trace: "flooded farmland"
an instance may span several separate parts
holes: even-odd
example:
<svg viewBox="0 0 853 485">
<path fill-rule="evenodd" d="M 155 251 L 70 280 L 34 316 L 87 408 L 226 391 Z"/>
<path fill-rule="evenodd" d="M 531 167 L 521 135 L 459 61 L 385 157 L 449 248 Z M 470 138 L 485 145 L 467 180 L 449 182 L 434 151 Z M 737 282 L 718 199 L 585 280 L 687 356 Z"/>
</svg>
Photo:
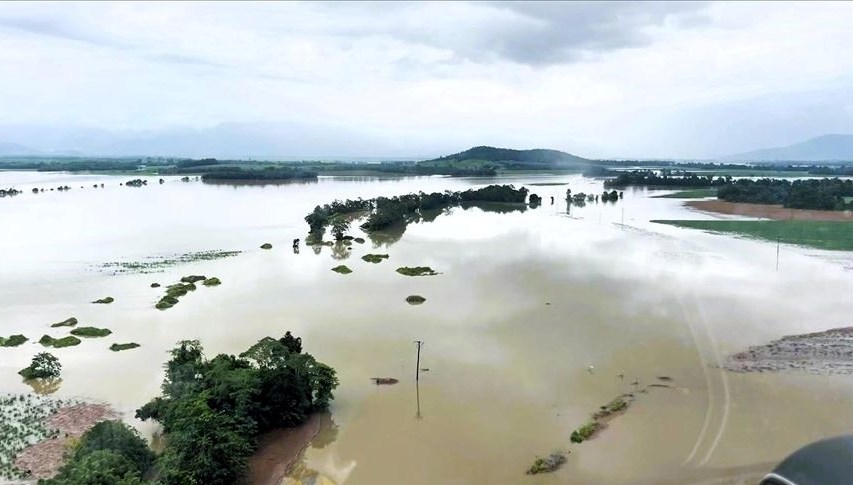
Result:
<svg viewBox="0 0 853 485">
<path fill-rule="evenodd" d="M 651 198 L 652 191 L 627 191 L 620 201 L 567 208 L 565 191 L 601 193 L 600 180 L 565 174 L 478 178 L 413 177 L 409 178 L 321 177 L 318 182 L 251 186 L 214 185 L 151 177 L 146 187 L 119 186 L 129 177 L 0 171 L 0 186 L 18 186 L 24 194 L 0 201 L 0 336 L 23 334 L 31 340 L 15 348 L 0 348 L 0 393 L 31 392 L 17 373 L 42 348 L 37 342 L 43 334 L 61 335 L 51 324 L 74 316 L 82 325 L 110 329 L 113 334 L 52 351 L 63 363 L 62 383 L 53 396 L 107 401 L 147 437 L 158 432 L 155 424 L 133 420 L 134 410 L 158 394 L 167 352 L 181 339 L 200 339 L 208 355 L 238 353 L 263 337 L 291 331 L 302 338 L 308 351 L 337 370 L 340 381 L 329 418 L 284 479 L 287 484 L 322 478 L 333 483 L 659 483 L 678 476 L 690 480 L 758 476 L 792 451 L 812 441 L 853 431 L 853 388 L 850 375 L 811 375 L 804 373 L 732 373 L 721 369 L 724 356 L 789 335 L 850 325 L 853 312 L 853 253 L 820 251 L 782 245 L 777 265 L 777 245 L 654 224 L 650 220 L 712 217 L 683 207 L 677 199 Z M 542 207 L 513 210 L 484 207 L 457 208 L 378 238 L 350 246 L 291 249 L 291 241 L 308 233 L 303 217 L 317 205 L 340 199 L 475 188 L 493 183 L 523 185 L 544 198 Z M 568 437 L 600 406 L 626 392 L 635 396 L 630 408 L 589 441 L 574 445 Z M 154 308 L 165 287 L 192 273 L 220 278 L 221 285 L 197 290 L 164 312 Z M 553 474 L 528 476 L 524 473 L 536 457 L 568 450 L 566 465 Z M 147 271 L 111 272 L 106 264 L 175 260 Z M 438 275 L 409 278 L 394 271 L 401 266 L 434 268 Z M 225 258 L 179 258 L 210 251 L 241 252 Z M 111 343 L 138 342 L 140 348 L 111 353 Z M 371 252 L 390 255 L 377 265 L 360 259 Z M 421 340 L 420 377 L 416 383 L 416 340 Z M 353 271 L 345 276 L 329 270 L 343 263 Z M 371 378 L 397 378 L 395 385 L 377 385 Z M 107 306 L 89 303 L 108 295 L 116 300 Z M 411 294 L 426 298 L 419 306 L 405 302 Z M 67 192 L 48 191 L 61 184 L 73 187 Z"/>
</svg>

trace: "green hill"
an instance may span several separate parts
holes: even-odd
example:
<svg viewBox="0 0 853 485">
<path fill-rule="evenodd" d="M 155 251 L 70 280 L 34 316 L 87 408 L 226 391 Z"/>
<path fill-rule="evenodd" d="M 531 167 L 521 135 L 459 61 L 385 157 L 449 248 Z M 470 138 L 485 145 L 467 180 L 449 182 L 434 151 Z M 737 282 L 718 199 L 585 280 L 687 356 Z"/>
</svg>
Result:
<svg viewBox="0 0 853 485">
<path fill-rule="evenodd" d="M 421 161 L 418 165 L 439 167 L 450 166 L 468 169 L 490 167 L 505 169 L 575 168 L 588 165 L 590 160 L 557 150 L 542 149 L 519 150 L 484 146 L 478 146 L 458 153 L 431 160 Z"/>
</svg>

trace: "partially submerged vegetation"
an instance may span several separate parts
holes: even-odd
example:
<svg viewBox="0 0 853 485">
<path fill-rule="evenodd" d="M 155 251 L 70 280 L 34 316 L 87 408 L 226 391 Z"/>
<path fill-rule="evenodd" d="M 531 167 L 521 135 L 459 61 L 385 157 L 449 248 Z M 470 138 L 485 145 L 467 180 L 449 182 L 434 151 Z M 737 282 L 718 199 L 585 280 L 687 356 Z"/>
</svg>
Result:
<svg viewBox="0 0 853 485">
<path fill-rule="evenodd" d="M 51 323 L 51 327 L 55 328 L 60 327 L 72 327 L 78 324 L 78 320 L 75 317 L 71 317 L 63 321 L 52 324 Z"/>
<path fill-rule="evenodd" d="M 217 286 L 221 284 L 221 282 L 219 278 L 215 277 L 211 277 L 203 280 L 202 283 L 205 286 Z"/>
<path fill-rule="evenodd" d="M 16 347 L 21 345 L 29 340 L 27 337 L 21 334 L 17 334 L 7 337 L 0 337 L 0 347 Z"/>
<path fill-rule="evenodd" d="M 737 372 L 774 372 L 797 371 L 820 375 L 837 374 L 853 374 L 853 327 L 842 327 L 819 332 L 786 336 L 764 345 L 752 346 L 746 351 L 739 352 L 727 358 L 723 366 L 727 370 Z"/>
<path fill-rule="evenodd" d="M 80 327 L 73 329 L 70 333 L 75 336 L 90 337 L 104 337 L 109 335 L 113 332 L 110 330 L 105 328 L 89 327 Z"/>
<path fill-rule="evenodd" d="M 411 305 L 419 305 L 425 302 L 426 300 L 427 299 L 422 296 L 418 295 L 411 295 L 406 298 L 406 302 L 410 304 Z"/>
<path fill-rule="evenodd" d="M 415 267 L 400 267 L 395 270 L 402 275 L 411 276 L 427 276 L 438 275 L 439 273 L 429 267 L 425 266 L 419 266 Z"/>
<path fill-rule="evenodd" d="M 102 298 L 91 302 L 94 304 L 109 304 L 115 301 L 113 297 L 107 296 L 109 297 Z"/>
<path fill-rule="evenodd" d="M 665 198 L 688 199 L 693 199 L 713 197 L 717 196 L 717 188 L 700 188 L 698 189 L 693 189 L 677 191 L 676 192 L 667 194 L 654 196 L 653 198 Z"/>
<path fill-rule="evenodd" d="M 718 199 L 733 202 L 768 204 L 780 204 L 784 207 L 798 209 L 837 210 L 853 210 L 853 202 L 847 202 L 845 198 L 853 196 L 853 180 L 849 179 L 830 178 L 797 180 L 773 179 L 766 178 L 757 180 L 742 179 L 734 181 L 720 188 L 718 192 Z"/>
<path fill-rule="evenodd" d="M 115 352 L 133 349 L 140 347 L 140 344 L 133 342 L 129 343 L 114 343 L 108 348 L 112 351 Z"/>
<path fill-rule="evenodd" d="M 137 410 L 136 417 L 143 420 L 153 419 L 161 424 L 166 435 L 165 448 L 156 463 L 159 482 L 167 484 L 201 483 L 212 485 L 239 484 L 246 474 L 249 456 L 257 449 L 257 435 L 276 428 L 297 426 L 305 422 L 312 413 L 327 409 L 338 383 L 335 370 L 302 351 L 302 341 L 287 332 L 282 339 L 266 337 L 238 356 L 221 354 L 210 360 L 206 359 L 199 341 L 182 341 L 171 353 L 171 358 L 166 364 L 166 374 L 162 387 L 162 395 Z"/>
<path fill-rule="evenodd" d="M 372 263 L 379 263 L 385 259 L 389 258 L 389 254 L 369 254 L 362 256 L 362 260 Z"/>
<path fill-rule="evenodd" d="M 37 379 L 55 379 L 60 377 L 61 369 L 61 365 L 58 359 L 50 353 L 42 352 L 33 356 L 30 366 L 18 372 L 23 378 L 28 380 Z"/>
<path fill-rule="evenodd" d="M 261 169 L 244 169 L 240 167 L 214 167 L 210 168 L 203 173 L 201 178 L 203 182 L 218 181 L 277 181 L 300 180 L 317 180 L 317 173 L 313 171 L 288 167 L 267 166 Z"/>
<path fill-rule="evenodd" d="M 550 473 L 555 471 L 561 467 L 566 463 L 567 459 L 565 453 L 555 452 L 544 458 L 537 457 L 532 466 L 525 472 L 530 475 L 545 473 Z"/>
<path fill-rule="evenodd" d="M 806 246 L 819 249 L 853 251 L 853 222 L 795 220 L 791 221 L 775 220 L 771 221 L 727 220 L 653 220 L 652 222 L 719 233 L 731 234 L 777 242 Z"/>
<path fill-rule="evenodd" d="M 590 421 L 572 432 L 570 438 L 571 442 L 576 443 L 580 443 L 591 438 L 602 426 L 596 421 Z"/>
<path fill-rule="evenodd" d="M 273 248 L 271 247 L 273 247 L 271 243 L 263 243 L 260 247 L 261 249 L 265 249 L 268 250 Z"/>
<path fill-rule="evenodd" d="M 165 294 L 155 305 L 155 309 L 164 310 L 170 308 L 179 303 L 179 298 L 184 296 L 191 292 L 195 291 L 199 287 L 195 284 L 199 282 L 208 287 L 217 286 L 222 283 L 218 278 L 214 277 L 209 278 L 203 275 L 190 275 L 182 277 L 178 283 L 167 286 Z"/>
<path fill-rule="evenodd" d="M 189 252 L 165 257 L 151 257 L 141 261 L 117 261 L 104 263 L 98 267 L 113 274 L 146 274 L 163 272 L 168 268 L 187 263 L 199 261 L 205 261 L 221 259 L 239 255 L 241 251 L 208 250 L 208 251 Z"/>
<path fill-rule="evenodd" d="M 349 274 L 353 272 L 350 268 L 345 265 L 338 265 L 330 270 L 340 274 Z"/>
<path fill-rule="evenodd" d="M 79 345 L 81 342 L 81 340 L 75 336 L 71 335 L 56 339 L 48 335 L 43 335 L 39 341 L 40 344 L 46 347 L 61 348 Z"/>
</svg>

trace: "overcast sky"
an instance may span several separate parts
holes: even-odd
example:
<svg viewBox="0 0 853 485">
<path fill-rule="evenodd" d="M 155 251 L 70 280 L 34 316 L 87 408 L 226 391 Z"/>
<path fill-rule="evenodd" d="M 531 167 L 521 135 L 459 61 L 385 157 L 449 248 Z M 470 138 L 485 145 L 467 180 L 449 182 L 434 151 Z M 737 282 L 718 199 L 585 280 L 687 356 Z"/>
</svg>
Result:
<svg viewBox="0 0 853 485">
<path fill-rule="evenodd" d="M 853 133 L 853 3 L 646 3 L 288 3 L 97 3 L 0 3 L 0 142 L 32 144 L 51 137 L 32 134 L 84 128 L 131 136 L 126 132 L 173 134 L 196 130 L 292 132 L 295 136 L 291 155 L 433 155 L 483 144 L 521 148 L 552 147 L 587 156 L 705 157 L 797 142 L 824 133 Z"/>
</svg>

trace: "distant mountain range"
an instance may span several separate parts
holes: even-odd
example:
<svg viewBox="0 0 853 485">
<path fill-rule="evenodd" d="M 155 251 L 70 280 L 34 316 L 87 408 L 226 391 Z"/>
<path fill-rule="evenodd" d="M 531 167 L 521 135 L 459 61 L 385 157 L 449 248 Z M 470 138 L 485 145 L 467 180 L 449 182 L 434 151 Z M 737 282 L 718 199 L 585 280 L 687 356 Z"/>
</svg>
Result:
<svg viewBox="0 0 853 485">
<path fill-rule="evenodd" d="M 731 161 L 764 162 L 786 161 L 799 162 L 840 161 L 853 161 L 853 134 L 829 134 L 810 139 L 796 144 L 780 147 L 761 149 L 724 157 L 723 159 Z"/>
</svg>

